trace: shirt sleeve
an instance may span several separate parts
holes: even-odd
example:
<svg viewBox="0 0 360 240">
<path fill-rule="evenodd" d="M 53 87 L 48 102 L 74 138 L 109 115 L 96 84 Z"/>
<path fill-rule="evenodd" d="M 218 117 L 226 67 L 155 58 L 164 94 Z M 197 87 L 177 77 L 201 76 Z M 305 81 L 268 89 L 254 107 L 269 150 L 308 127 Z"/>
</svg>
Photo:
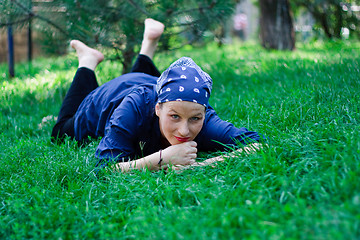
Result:
<svg viewBox="0 0 360 240">
<path fill-rule="evenodd" d="M 114 111 L 109 122 L 105 128 L 104 136 L 101 140 L 97 148 L 95 155 L 99 160 L 96 165 L 96 167 L 101 167 L 105 166 L 110 162 L 128 161 L 135 157 L 135 147 L 141 126 L 145 116 L 142 116 L 142 108 L 147 105 L 144 99 L 144 95 L 136 91 L 125 97 L 118 107 Z"/>
<path fill-rule="evenodd" d="M 262 138 L 257 132 L 249 131 L 246 127 L 236 128 L 233 124 L 226 121 L 220 119 L 213 108 L 209 107 L 206 114 L 206 117 L 202 131 L 199 134 L 196 140 L 201 150 L 206 151 L 226 150 L 228 148 L 236 147 L 240 143 L 244 145 L 251 143 L 260 141 Z"/>
</svg>

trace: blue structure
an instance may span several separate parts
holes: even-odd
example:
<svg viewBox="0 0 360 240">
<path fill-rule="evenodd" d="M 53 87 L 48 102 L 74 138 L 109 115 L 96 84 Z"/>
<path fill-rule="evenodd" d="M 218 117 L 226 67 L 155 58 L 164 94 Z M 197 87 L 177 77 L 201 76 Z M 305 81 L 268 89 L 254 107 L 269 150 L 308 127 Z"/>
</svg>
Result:
<svg viewBox="0 0 360 240">
<path fill-rule="evenodd" d="M 12 26 L 8 26 L 8 57 L 9 71 L 10 77 L 14 77 L 14 48 L 13 39 Z"/>
</svg>

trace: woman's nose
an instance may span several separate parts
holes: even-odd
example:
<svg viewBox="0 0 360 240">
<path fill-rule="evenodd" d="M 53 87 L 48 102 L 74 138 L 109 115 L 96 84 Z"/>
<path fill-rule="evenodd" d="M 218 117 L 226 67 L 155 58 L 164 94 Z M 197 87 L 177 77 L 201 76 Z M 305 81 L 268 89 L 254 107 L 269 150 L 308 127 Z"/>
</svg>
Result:
<svg viewBox="0 0 360 240">
<path fill-rule="evenodd" d="M 188 124 L 187 122 L 182 122 L 178 130 L 179 134 L 183 137 L 187 137 L 189 133 L 189 129 Z"/>
</svg>

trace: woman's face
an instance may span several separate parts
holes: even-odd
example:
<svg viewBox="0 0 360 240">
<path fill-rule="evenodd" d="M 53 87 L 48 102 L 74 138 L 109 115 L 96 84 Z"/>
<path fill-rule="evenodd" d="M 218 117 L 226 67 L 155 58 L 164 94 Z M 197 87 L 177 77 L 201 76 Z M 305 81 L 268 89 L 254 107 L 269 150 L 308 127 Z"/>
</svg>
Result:
<svg viewBox="0 0 360 240">
<path fill-rule="evenodd" d="M 190 102 L 184 101 L 172 101 L 156 105 L 156 114 L 159 118 L 159 124 L 161 133 L 164 138 L 172 145 L 180 144 L 181 143 L 194 140 L 195 138 L 201 130 L 205 119 L 205 107 L 197 103 Z"/>
</svg>

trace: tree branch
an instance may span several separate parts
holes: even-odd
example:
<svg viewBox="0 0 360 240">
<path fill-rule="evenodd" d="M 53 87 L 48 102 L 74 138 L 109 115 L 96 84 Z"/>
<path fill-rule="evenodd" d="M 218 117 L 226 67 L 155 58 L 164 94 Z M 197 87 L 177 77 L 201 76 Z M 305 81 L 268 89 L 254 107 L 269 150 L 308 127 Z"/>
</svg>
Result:
<svg viewBox="0 0 360 240">
<path fill-rule="evenodd" d="M 144 9 L 140 7 L 137 3 L 132 0 L 127 0 L 130 4 L 141 12 L 146 16 L 150 16 L 150 14 Z"/>
<path fill-rule="evenodd" d="M 27 8 L 17 1 L 16 0 L 12 0 L 12 2 L 13 2 L 24 11 L 28 13 L 29 13 L 33 12 Z"/>
<path fill-rule="evenodd" d="M 66 36 L 69 36 L 69 33 L 68 33 L 62 28 L 58 25 L 52 21 L 44 17 L 34 13 L 32 10 L 27 8 L 20 3 L 16 0 L 12 0 L 12 2 L 13 2 L 25 12 L 28 14 L 27 20 L 33 17 L 36 18 L 37 18 L 49 24 L 54 27 Z"/>
<path fill-rule="evenodd" d="M 9 26 L 23 23 L 28 21 L 34 16 L 30 16 L 30 15 L 28 16 L 23 19 L 9 22 L 5 23 L 1 23 L 0 21 L 0 29 L 1 27 L 5 27 Z"/>
</svg>

